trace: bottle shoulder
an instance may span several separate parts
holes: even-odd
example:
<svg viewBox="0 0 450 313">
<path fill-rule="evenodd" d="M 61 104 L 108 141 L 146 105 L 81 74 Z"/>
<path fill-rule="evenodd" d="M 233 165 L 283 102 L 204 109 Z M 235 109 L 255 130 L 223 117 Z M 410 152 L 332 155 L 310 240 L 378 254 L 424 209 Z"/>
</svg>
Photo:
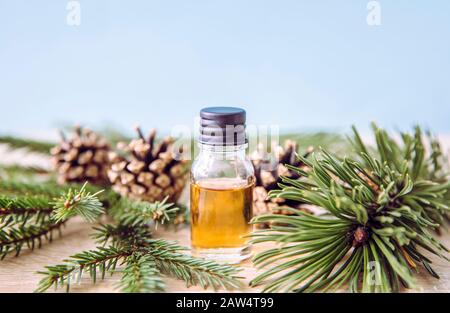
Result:
<svg viewBox="0 0 450 313">
<path fill-rule="evenodd" d="M 191 178 L 197 181 L 202 179 L 213 178 L 235 178 L 247 180 L 254 176 L 254 169 L 251 161 L 247 157 L 233 156 L 229 156 L 226 158 L 218 158 L 200 154 L 193 163 L 191 167 Z"/>
</svg>

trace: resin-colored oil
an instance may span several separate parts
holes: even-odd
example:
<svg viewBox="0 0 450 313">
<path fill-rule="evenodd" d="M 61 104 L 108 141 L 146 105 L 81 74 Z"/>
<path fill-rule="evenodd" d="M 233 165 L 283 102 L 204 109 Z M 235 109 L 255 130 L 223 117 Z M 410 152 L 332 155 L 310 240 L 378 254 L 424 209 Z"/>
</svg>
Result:
<svg viewBox="0 0 450 313">
<path fill-rule="evenodd" d="M 206 179 L 191 184 L 191 237 L 193 250 L 201 253 L 227 254 L 227 252 L 242 254 L 249 252 L 248 241 L 246 237 L 251 231 L 252 227 L 249 223 L 252 217 L 253 182 L 244 181 L 240 179 L 232 178 Z"/>
</svg>

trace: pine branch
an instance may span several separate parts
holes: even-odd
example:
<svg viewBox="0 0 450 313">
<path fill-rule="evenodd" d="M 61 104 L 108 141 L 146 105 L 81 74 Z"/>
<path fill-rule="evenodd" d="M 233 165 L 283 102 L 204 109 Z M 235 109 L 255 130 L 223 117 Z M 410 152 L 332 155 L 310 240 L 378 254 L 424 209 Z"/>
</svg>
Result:
<svg viewBox="0 0 450 313">
<path fill-rule="evenodd" d="M 103 204 L 99 201 L 98 196 L 102 191 L 92 194 L 86 190 L 86 182 L 78 192 L 71 189 L 69 191 L 54 202 L 54 206 L 53 219 L 58 222 L 59 221 L 66 220 L 77 215 L 83 217 L 87 222 L 95 222 L 99 216 L 104 213 Z"/>
<path fill-rule="evenodd" d="M 51 222 L 46 222 L 38 226 L 31 225 L 27 226 L 11 227 L 0 227 L 0 256 L 2 260 L 9 254 L 14 252 L 17 257 L 25 246 L 32 251 L 37 247 L 40 248 L 44 240 L 51 242 L 53 239 L 53 233 L 56 231 L 61 232 L 61 229 L 65 222 L 64 221 L 55 223 Z"/>
<path fill-rule="evenodd" d="M 439 142 L 429 131 L 427 134 L 428 140 L 424 140 L 424 135 L 420 127 L 416 126 L 413 134 L 405 133 L 400 133 L 401 143 L 400 143 L 390 136 L 387 131 L 378 127 L 374 122 L 372 126 L 376 141 L 376 148 L 367 147 L 363 142 L 356 128 L 353 126 L 353 138 L 349 138 L 356 151 L 361 157 L 360 159 L 363 165 L 367 167 L 370 161 L 366 156 L 378 158 L 382 164 L 385 164 L 399 172 L 406 171 L 413 180 L 425 180 L 441 184 L 447 184 L 450 180 L 450 164 L 449 159 L 443 152 Z M 446 210 L 439 208 L 430 211 L 429 207 L 425 206 L 428 216 L 432 218 L 435 223 L 442 225 L 447 214 Z M 450 202 L 450 192 L 447 192 L 444 197 Z"/>
<path fill-rule="evenodd" d="M 430 171 L 431 172 L 428 178 L 433 181 L 444 181 L 449 179 L 450 173 L 450 169 L 449 156 L 444 153 L 442 149 L 441 144 L 437 138 L 428 130 L 427 135 L 430 147 L 429 157 Z M 418 130 L 420 133 L 420 128 Z"/>
<path fill-rule="evenodd" d="M 391 139 L 382 132 L 377 132 L 378 157 L 369 156 L 370 151 L 355 132 L 354 142 L 359 148 L 362 161 L 346 158 L 342 159 L 325 151 L 312 155 L 311 160 L 298 156 L 309 169 L 295 169 L 302 178 L 296 181 L 283 176 L 280 189 L 269 193 L 272 198 L 282 198 L 318 206 L 327 210 L 329 214 L 322 216 L 315 216 L 292 209 L 293 216 L 269 215 L 256 217 L 252 222 L 272 224 L 271 229 L 258 231 L 253 234 L 253 243 L 274 242 L 279 246 L 256 255 L 254 262 L 259 267 L 270 265 L 270 269 L 265 271 L 252 281 L 252 286 L 263 285 L 266 292 L 290 291 L 304 292 L 337 290 L 343 283 L 348 283 L 351 291 L 376 292 L 398 291 L 402 286 L 415 287 L 414 271 L 422 264 L 432 276 L 438 277 L 421 250 L 425 250 L 447 260 L 447 249 L 431 235 L 430 231 L 439 227 L 435 213 L 449 211 L 449 201 L 445 197 L 450 187 L 449 183 L 440 184 L 421 178 L 425 174 L 422 165 L 419 140 L 402 150 L 394 145 Z M 408 157 L 413 145 L 416 145 L 414 156 Z M 398 153 L 407 153 L 405 158 L 398 157 Z"/>
<path fill-rule="evenodd" d="M 285 134 L 280 135 L 280 142 L 284 142 L 287 140 L 292 140 L 298 144 L 298 150 L 301 151 L 307 150 L 311 146 L 316 148 L 321 147 L 336 152 L 345 152 L 348 148 L 348 144 L 343 136 L 339 134 L 335 133 L 319 132 L 305 132 L 301 133 Z"/>
</svg>

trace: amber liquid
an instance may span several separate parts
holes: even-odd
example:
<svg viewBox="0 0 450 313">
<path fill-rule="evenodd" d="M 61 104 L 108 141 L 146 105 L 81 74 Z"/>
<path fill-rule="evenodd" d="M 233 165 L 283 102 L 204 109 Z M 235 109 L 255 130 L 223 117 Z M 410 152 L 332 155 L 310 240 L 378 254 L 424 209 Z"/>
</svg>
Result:
<svg viewBox="0 0 450 313">
<path fill-rule="evenodd" d="M 249 182 L 236 179 L 226 178 L 218 179 L 206 179 L 196 183 L 191 184 L 191 233 L 192 247 L 195 249 L 241 248 L 247 245 L 248 238 L 243 237 L 249 234 L 252 228 L 249 223 L 252 217 L 253 191 L 253 182 Z"/>
</svg>

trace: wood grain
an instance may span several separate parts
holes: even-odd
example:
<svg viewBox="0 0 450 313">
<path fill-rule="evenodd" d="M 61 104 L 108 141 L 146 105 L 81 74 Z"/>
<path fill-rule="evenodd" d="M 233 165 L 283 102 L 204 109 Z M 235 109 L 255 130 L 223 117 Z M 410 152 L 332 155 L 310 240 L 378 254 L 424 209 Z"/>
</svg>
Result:
<svg viewBox="0 0 450 313">
<path fill-rule="evenodd" d="M 42 248 L 34 251 L 26 251 L 19 257 L 8 257 L 0 263 L 0 292 L 26 293 L 34 291 L 41 277 L 36 272 L 43 269 L 47 265 L 59 264 L 63 259 L 83 250 L 95 248 L 95 244 L 89 237 L 91 226 L 80 219 L 76 218 L 68 222 L 61 238 L 57 238 L 50 244 L 44 244 Z M 423 268 L 418 276 L 418 281 L 421 288 L 416 290 L 408 290 L 416 292 L 441 292 L 446 293 L 450 292 L 450 263 L 431 257 L 435 260 L 434 265 L 435 270 L 441 275 L 441 279 L 437 280 L 425 274 Z M 90 284 L 88 277 L 83 279 L 80 285 L 73 286 L 72 292 L 118 292 L 115 288 L 119 275 L 105 278 L 105 280 L 94 285 Z M 175 232 L 162 229 L 157 230 L 156 236 L 178 241 L 185 246 L 189 246 L 189 228 L 185 227 Z M 248 287 L 248 282 L 257 274 L 257 270 L 253 267 L 249 260 L 240 265 L 243 269 L 241 274 L 244 278 L 244 287 L 237 292 L 258 292 L 260 289 Z M 170 278 L 166 278 L 167 292 L 202 292 L 202 288 L 196 287 L 186 288 L 183 282 Z M 441 238 L 446 244 L 450 246 L 450 235 L 447 234 Z M 254 248 L 255 253 L 267 248 L 269 246 L 258 246 Z M 62 293 L 64 290 L 57 291 Z"/>
</svg>

